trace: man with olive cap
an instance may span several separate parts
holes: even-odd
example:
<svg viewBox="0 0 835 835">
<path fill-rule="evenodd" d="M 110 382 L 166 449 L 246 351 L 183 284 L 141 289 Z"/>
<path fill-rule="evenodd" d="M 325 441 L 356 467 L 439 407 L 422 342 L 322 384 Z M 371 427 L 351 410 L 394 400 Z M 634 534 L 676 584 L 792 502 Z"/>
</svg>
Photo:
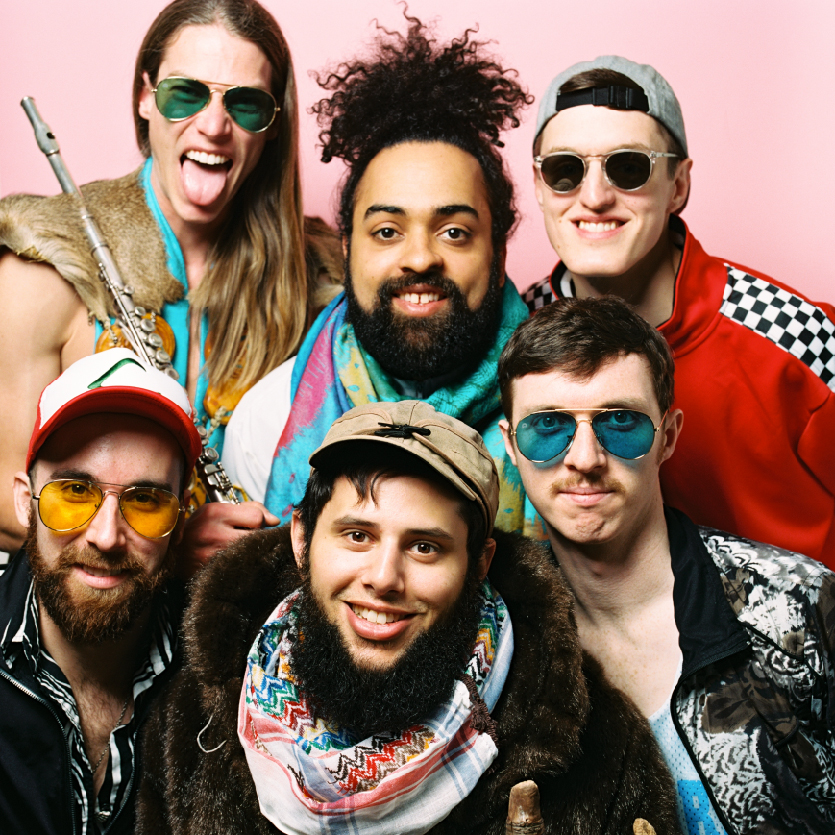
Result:
<svg viewBox="0 0 835 835">
<path fill-rule="evenodd" d="M 689 197 L 691 168 L 682 113 L 672 87 L 652 68 L 613 55 L 572 66 L 554 78 L 540 103 L 534 145 L 535 188 L 549 238 L 560 260 L 551 275 L 528 291 L 526 299 L 532 312 L 560 297 L 621 296 L 664 335 L 676 358 L 677 406 L 683 410 L 686 422 L 674 457 L 661 468 L 661 481 L 666 502 L 686 512 L 695 522 L 807 554 L 835 568 L 835 381 L 835 313 L 831 305 L 811 302 L 789 286 L 727 260 L 707 255 L 679 217 Z"/>
<path fill-rule="evenodd" d="M 139 833 L 362 833 L 369 835 L 496 832 L 503 829 L 511 786 L 529 778 L 539 783 L 545 832 L 630 833 L 637 817 L 649 820 L 659 834 L 676 832 L 673 790 L 648 726 L 632 703 L 606 682 L 597 664 L 579 650 L 570 594 L 546 551 L 537 543 L 493 529 L 500 485 L 493 460 L 477 431 L 421 401 L 361 405 L 339 417 L 311 458 L 310 481 L 288 527 L 256 533 L 217 555 L 198 577 L 185 621 L 186 664 L 149 722 L 146 737 L 163 743 L 148 763 L 137 809 Z"/>
<path fill-rule="evenodd" d="M 176 545 L 182 535 L 185 480 L 202 449 L 184 388 L 160 371 L 142 365 L 131 351 L 117 348 L 76 361 L 42 392 L 26 461 L 27 472 L 17 472 L 14 481 L 15 512 L 28 537 L 0 579 L 0 815 L 3 831 L 42 835 L 62 833 L 132 833 L 142 753 L 137 738 L 150 706 L 178 664 L 178 629 L 183 606 L 181 585 L 171 579 Z"/>
</svg>

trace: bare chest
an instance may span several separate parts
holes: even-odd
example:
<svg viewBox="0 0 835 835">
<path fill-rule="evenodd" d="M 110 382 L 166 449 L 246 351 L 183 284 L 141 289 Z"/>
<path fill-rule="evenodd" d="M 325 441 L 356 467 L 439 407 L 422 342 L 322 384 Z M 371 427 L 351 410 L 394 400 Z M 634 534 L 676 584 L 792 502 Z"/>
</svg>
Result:
<svg viewBox="0 0 835 835">
<path fill-rule="evenodd" d="M 676 680 L 680 659 L 677 630 L 672 617 L 669 622 L 664 619 L 654 623 L 632 623 L 625 629 L 601 629 L 579 626 L 581 645 L 595 657 L 602 666 L 609 681 L 632 699 L 644 715 L 648 717 L 658 710 L 670 696 Z"/>
</svg>

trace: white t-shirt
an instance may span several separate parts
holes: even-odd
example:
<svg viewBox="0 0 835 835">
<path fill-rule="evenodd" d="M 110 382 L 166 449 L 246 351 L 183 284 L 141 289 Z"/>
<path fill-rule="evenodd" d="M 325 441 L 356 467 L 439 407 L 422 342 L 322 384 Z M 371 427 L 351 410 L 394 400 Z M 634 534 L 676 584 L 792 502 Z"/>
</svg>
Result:
<svg viewBox="0 0 835 835">
<path fill-rule="evenodd" d="M 263 502 L 276 448 L 291 409 L 291 381 L 295 357 L 291 357 L 263 378 L 244 395 L 235 409 L 226 430 L 222 458 L 222 462 L 232 482 L 244 489 L 251 500 Z"/>
</svg>

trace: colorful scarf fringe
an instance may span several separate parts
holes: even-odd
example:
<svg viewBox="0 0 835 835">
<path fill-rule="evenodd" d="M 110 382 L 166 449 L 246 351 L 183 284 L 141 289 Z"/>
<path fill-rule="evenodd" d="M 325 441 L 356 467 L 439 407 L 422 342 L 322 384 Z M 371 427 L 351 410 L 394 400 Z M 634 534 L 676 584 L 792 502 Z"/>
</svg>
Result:
<svg viewBox="0 0 835 835">
<path fill-rule="evenodd" d="M 409 398 L 398 393 L 391 379 L 357 341 L 352 325 L 346 321 L 347 302 L 341 294 L 318 317 L 303 344 L 295 363 L 291 387 L 292 407 L 277 447 L 265 498 L 265 505 L 287 523 L 294 507 L 303 497 L 309 471 L 308 458 L 320 445 L 333 421 L 355 406 L 373 402 L 396 402 Z M 427 401 L 439 411 L 461 420 L 479 431 L 496 463 L 501 487 L 496 526 L 504 530 L 517 531 L 538 539 L 547 539 L 542 523 L 526 496 L 518 471 L 506 453 L 498 422 L 502 415 L 497 366 L 501 351 L 518 325 L 528 317 L 528 310 L 512 283 L 506 279 L 504 284 L 502 318 L 494 343 L 473 373 L 468 378 L 434 391 Z"/>
<path fill-rule="evenodd" d="M 238 731 L 256 787 L 262 813 L 286 835 L 312 835 L 316 833 L 361 833 L 365 835 L 422 835 L 443 819 L 471 791 L 498 754 L 493 738 L 472 728 L 473 702 L 463 681 L 456 681 L 453 695 L 424 724 L 359 740 L 349 731 L 312 718 L 308 701 L 299 693 L 291 673 L 292 648 L 300 589 L 283 600 L 262 628 L 249 653 L 239 708 Z M 513 633 L 508 612 L 499 594 L 485 581 L 481 588 L 480 624 L 476 645 L 464 673 L 472 678 L 487 709 L 492 711 L 503 689 L 513 652 Z"/>
</svg>

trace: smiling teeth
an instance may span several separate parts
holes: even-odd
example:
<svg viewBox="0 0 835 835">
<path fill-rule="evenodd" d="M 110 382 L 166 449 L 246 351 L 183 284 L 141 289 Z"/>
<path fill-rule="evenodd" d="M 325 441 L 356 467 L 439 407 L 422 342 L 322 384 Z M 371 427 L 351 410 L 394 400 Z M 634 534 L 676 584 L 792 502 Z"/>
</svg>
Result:
<svg viewBox="0 0 835 835">
<path fill-rule="evenodd" d="M 391 623 L 403 618 L 392 613 L 385 613 L 365 608 L 352 605 L 352 609 L 357 616 L 371 623 L 382 624 Z"/>
<path fill-rule="evenodd" d="M 442 296 L 438 293 L 407 293 L 402 296 L 404 301 L 413 304 L 427 304 L 431 302 L 439 301 Z"/>
<path fill-rule="evenodd" d="M 195 151 L 186 151 L 185 158 L 207 165 L 219 165 L 224 164 L 229 161 L 229 158 L 224 156 Z"/>
<path fill-rule="evenodd" d="M 613 231 L 618 228 L 618 223 L 614 221 L 606 222 L 593 222 L 579 221 L 577 225 L 582 230 L 592 232 L 604 232 Z"/>
<path fill-rule="evenodd" d="M 93 576 L 105 577 L 110 576 L 117 576 L 122 574 L 124 570 L 123 569 L 113 570 L 85 566 L 83 571 Z"/>
</svg>

